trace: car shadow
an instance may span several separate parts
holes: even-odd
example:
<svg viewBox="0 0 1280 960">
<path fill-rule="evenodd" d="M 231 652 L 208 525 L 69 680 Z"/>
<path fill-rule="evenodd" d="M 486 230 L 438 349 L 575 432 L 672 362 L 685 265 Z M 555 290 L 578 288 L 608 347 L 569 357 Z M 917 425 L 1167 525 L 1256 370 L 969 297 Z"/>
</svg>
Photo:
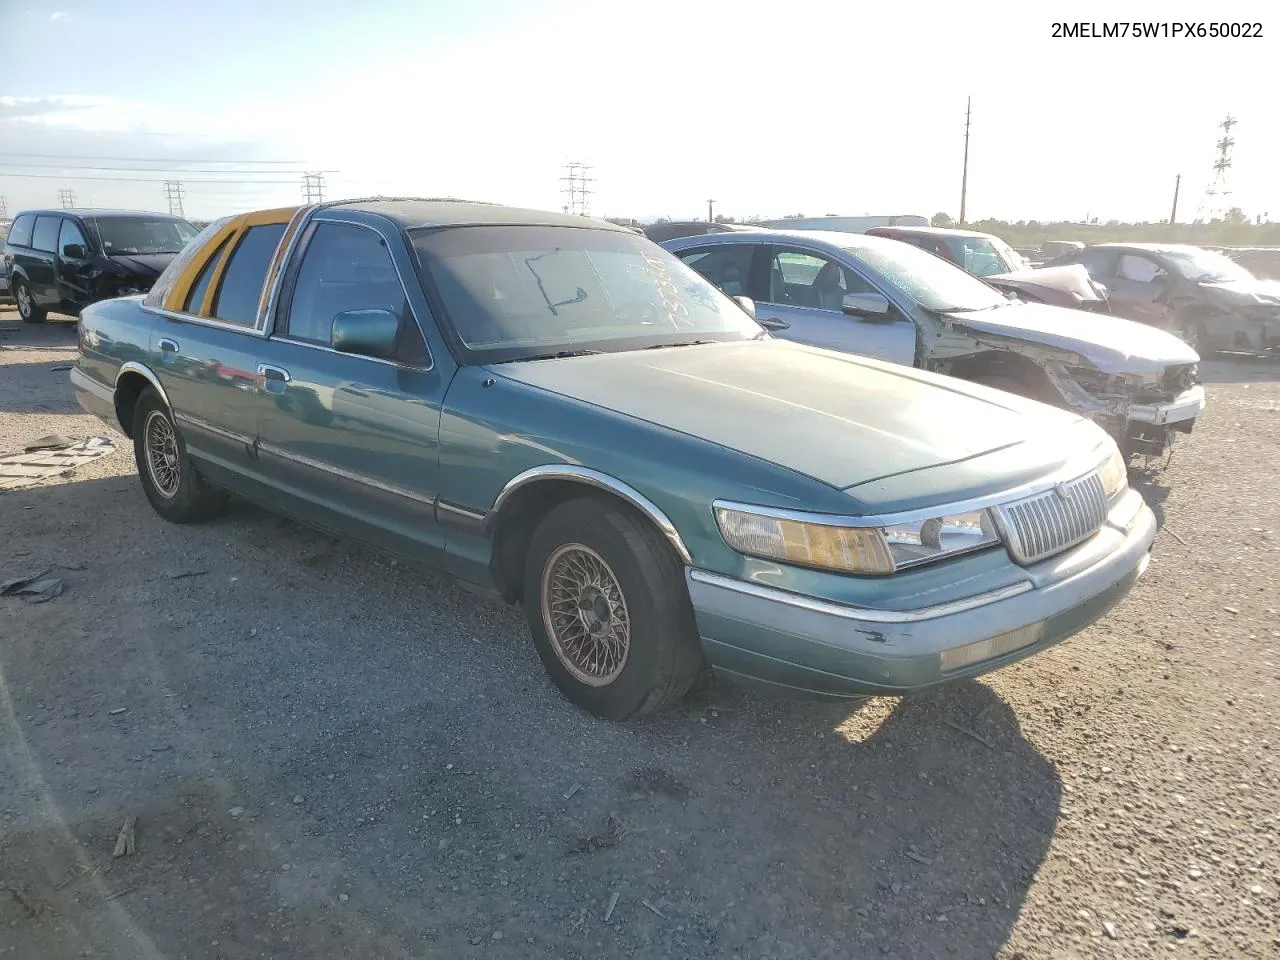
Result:
<svg viewBox="0 0 1280 960">
<path fill-rule="evenodd" d="M 1198 367 L 1198 371 L 1201 382 L 1207 385 L 1244 383 L 1274 381 L 1280 381 L 1280 355 L 1273 357 L 1262 357 L 1246 355 L 1216 354 L 1210 359 L 1202 360 Z"/>
<path fill-rule="evenodd" d="M 1 597 L 0 687 L 13 701 L 0 714 L 0 768 L 25 804 L 0 844 L 0 859 L 19 866 L 16 941 L 60 954 L 59 930 L 83 934 L 76 947 L 111 944 L 92 936 L 108 902 L 120 936 L 153 942 L 161 956 L 466 956 L 581 956 L 991 957 L 1003 948 L 1053 837 L 1063 791 L 1056 768 L 1022 733 L 1017 715 L 989 685 L 971 680 L 906 698 L 822 704 L 768 695 L 729 682 L 707 682 L 675 708 L 646 721 L 618 725 L 592 718 L 558 696 L 531 647 L 522 613 L 242 503 L 207 526 L 166 525 L 151 512 L 134 477 L 114 477 L 2 494 L 0 581 L 53 564 L 67 589 L 45 604 Z M 112 858 L 114 837 L 128 816 L 137 816 L 138 854 Z"/>
</svg>

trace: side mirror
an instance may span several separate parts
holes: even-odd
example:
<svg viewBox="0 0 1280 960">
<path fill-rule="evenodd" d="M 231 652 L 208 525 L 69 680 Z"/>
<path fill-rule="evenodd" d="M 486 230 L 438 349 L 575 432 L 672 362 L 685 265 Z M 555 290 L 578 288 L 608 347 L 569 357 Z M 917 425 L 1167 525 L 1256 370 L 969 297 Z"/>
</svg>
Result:
<svg viewBox="0 0 1280 960">
<path fill-rule="evenodd" d="M 751 298 L 744 296 L 737 296 L 733 298 L 743 310 L 751 317 L 755 320 L 756 314 L 755 303 Z"/>
<path fill-rule="evenodd" d="M 849 315 L 868 318 L 883 319 L 887 317 L 890 304 L 886 297 L 878 293 L 854 293 L 844 295 L 842 302 L 842 312 Z"/>
<path fill-rule="evenodd" d="M 62 249 L 62 254 L 65 258 L 78 260 L 86 258 L 86 252 L 83 245 L 74 243 L 65 245 Z"/>
<path fill-rule="evenodd" d="M 336 351 L 386 359 L 394 355 L 402 323 L 401 318 L 391 311 L 384 309 L 360 309 L 341 312 L 334 317 L 331 330 L 331 345 Z"/>
</svg>

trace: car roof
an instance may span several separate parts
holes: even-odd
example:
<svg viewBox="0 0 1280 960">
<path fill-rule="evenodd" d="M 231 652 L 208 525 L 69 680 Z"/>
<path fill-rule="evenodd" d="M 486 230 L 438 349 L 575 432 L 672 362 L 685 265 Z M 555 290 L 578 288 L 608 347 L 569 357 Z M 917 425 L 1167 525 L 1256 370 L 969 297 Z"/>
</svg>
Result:
<svg viewBox="0 0 1280 960">
<path fill-rule="evenodd" d="M 830 248 L 836 250 L 854 250 L 868 248 L 887 249 L 886 244 L 894 244 L 893 249 L 901 249 L 901 242 L 892 238 L 856 233 L 820 230 L 789 230 L 762 228 L 758 230 L 731 232 L 684 237 L 666 241 L 662 245 L 670 248 L 732 243 L 750 243 L 755 242 L 776 244 L 788 237 L 803 241 L 810 246 Z"/>
<path fill-rule="evenodd" d="M 482 225 L 523 225 L 579 227 L 635 234 L 631 228 L 588 217 L 483 202 L 443 198 L 439 199 L 417 198 L 373 198 L 357 200 L 348 200 L 325 204 L 325 208 L 357 210 L 380 215 L 394 222 L 403 229 Z"/>
<path fill-rule="evenodd" d="M 62 209 L 46 208 L 34 208 L 20 211 L 14 214 L 14 218 L 24 215 L 48 215 L 86 217 L 105 219 L 125 217 L 135 218 L 142 217 L 170 220 L 185 220 L 174 215 L 152 211 L 121 209 L 95 208 L 66 208 Z"/>
<path fill-rule="evenodd" d="M 895 225 L 870 227 L 867 232 L 875 231 L 881 233 L 910 233 L 943 236 L 962 236 L 988 238 L 994 237 L 994 234 L 987 233 L 959 228 L 950 228 L 927 226 Z"/>
<path fill-rule="evenodd" d="M 1119 250 L 1128 249 L 1139 250 L 1157 253 L 1184 253 L 1194 251 L 1202 251 L 1207 249 L 1198 245 L 1151 242 L 1139 242 L 1127 243 L 1110 242 L 1088 245 L 1092 247 Z"/>
</svg>

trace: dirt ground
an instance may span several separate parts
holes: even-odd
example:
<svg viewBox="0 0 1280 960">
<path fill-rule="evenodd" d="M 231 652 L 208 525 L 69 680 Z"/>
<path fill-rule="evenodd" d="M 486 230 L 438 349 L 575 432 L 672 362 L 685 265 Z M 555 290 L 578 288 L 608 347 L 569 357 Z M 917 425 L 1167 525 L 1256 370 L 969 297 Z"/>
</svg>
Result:
<svg viewBox="0 0 1280 960">
<path fill-rule="evenodd" d="M 1164 522 L 1148 576 L 1112 616 L 1056 649 L 994 675 L 916 697 L 831 705 L 786 700 L 718 683 L 651 722 L 615 726 L 570 707 L 547 681 L 517 611 L 242 504 L 209 526 L 166 525 L 144 501 L 128 444 L 35 486 L 0 494 L 0 582 L 53 567 L 65 590 L 46 603 L 0 597 L 0 958 L 67 958 L 837 958 L 1280 957 L 1280 366 L 1218 359 L 1203 365 L 1211 401 L 1199 427 L 1144 491 Z M 53 432 L 78 439 L 110 434 L 76 407 L 66 376 L 74 330 L 64 322 L 0 335 L 0 455 Z M 136 852 L 113 859 L 117 833 L 136 816 Z"/>
</svg>

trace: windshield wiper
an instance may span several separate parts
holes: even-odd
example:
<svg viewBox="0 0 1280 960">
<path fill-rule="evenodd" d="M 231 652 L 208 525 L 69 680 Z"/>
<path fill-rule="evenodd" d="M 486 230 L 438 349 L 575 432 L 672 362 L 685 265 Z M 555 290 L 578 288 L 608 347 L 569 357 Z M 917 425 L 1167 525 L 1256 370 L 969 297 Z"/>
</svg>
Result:
<svg viewBox="0 0 1280 960">
<path fill-rule="evenodd" d="M 672 347 L 683 347 L 687 346 L 709 344 L 718 342 L 719 341 L 704 339 L 693 340 L 669 343 L 665 343 L 657 344 L 644 348 L 648 350 L 662 349 Z"/>
<path fill-rule="evenodd" d="M 600 354 L 603 351 L 592 349 L 580 349 L 576 350 L 564 350 L 552 353 L 522 357 L 513 358 L 510 362 L 532 360 L 542 360 L 577 357 Z"/>
</svg>

